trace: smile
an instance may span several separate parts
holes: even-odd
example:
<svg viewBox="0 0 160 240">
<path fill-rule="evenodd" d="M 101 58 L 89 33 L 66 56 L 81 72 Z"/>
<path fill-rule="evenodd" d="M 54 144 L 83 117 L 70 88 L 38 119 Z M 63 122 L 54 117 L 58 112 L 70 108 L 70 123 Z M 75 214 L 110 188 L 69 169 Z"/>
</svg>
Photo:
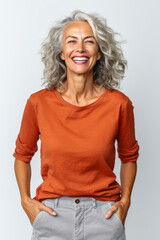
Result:
<svg viewBox="0 0 160 240">
<path fill-rule="evenodd" d="M 75 64 L 84 64 L 88 62 L 89 58 L 87 57 L 73 57 L 72 60 Z"/>
</svg>

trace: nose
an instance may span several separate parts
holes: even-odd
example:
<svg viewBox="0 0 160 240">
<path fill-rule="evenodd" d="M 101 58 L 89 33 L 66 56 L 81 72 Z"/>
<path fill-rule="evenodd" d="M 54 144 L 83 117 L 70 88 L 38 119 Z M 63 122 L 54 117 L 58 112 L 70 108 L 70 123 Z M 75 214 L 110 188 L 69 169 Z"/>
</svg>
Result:
<svg viewBox="0 0 160 240">
<path fill-rule="evenodd" d="M 83 41 L 81 41 L 77 43 L 77 47 L 76 51 L 80 52 L 84 52 L 85 50 L 84 44 Z"/>
</svg>

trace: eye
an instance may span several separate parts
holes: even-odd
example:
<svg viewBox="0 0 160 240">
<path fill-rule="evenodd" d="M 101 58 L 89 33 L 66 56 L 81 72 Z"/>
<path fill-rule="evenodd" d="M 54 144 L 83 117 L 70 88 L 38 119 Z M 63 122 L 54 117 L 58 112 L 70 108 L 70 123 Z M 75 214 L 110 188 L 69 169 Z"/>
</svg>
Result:
<svg viewBox="0 0 160 240">
<path fill-rule="evenodd" d="M 85 41 L 89 43 L 95 43 L 92 41 Z"/>
<path fill-rule="evenodd" d="M 67 42 L 69 43 L 76 42 L 74 40 L 70 40 L 70 41 Z"/>
</svg>

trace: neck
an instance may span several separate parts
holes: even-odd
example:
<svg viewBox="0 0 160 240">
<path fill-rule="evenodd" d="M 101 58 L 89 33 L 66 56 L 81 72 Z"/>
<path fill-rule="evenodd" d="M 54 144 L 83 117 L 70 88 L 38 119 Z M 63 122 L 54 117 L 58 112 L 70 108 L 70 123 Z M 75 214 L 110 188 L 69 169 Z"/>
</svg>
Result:
<svg viewBox="0 0 160 240">
<path fill-rule="evenodd" d="M 72 72 L 67 72 L 67 78 L 65 82 L 64 82 L 61 91 L 62 89 L 62 94 L 71 99 L 75 102 L 79 103 L 82 99 L 86 98 L 87 99 L 92 98 L 96 93 L 95 94 L 96 90 L 98 94 L 100 86 L 96 85 L 93 81 L 93 71 L 90 72 L 85 73 L 87 74 L 76 74 Z"/>
</svg>

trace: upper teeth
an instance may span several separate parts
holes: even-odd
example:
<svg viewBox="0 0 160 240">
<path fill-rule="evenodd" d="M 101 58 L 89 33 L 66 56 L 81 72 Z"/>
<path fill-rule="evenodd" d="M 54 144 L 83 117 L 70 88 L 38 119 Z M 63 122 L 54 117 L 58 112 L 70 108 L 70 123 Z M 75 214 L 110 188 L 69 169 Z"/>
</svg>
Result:
<svg viewBox="0 0 160 240">
<path fill-rule="evenodd" d="M 73 60 L 78 61 L 84 61 L 88 60 L 88 58 L 82 57 L 74 57 Z"/>
</svg>

